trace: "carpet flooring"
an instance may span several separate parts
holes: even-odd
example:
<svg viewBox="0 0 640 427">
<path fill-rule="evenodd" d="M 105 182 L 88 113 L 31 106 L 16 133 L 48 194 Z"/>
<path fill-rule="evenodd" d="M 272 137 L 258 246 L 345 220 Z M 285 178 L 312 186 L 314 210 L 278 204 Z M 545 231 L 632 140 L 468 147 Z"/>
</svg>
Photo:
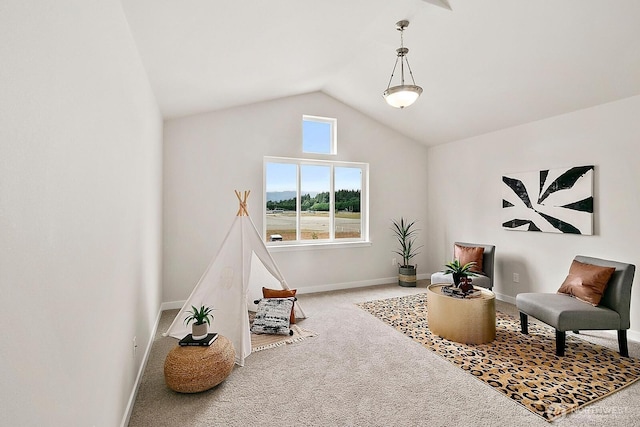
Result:
<svg viewBox="0 0 640 427">
<path fill-rule="evenodd" d="M 566 355 L 560 358 L 555 355 L 555 330 L 545 325 L 531 324 L 528 335 L 521 334 L 519 320 L 500 312 L 496 312 L 496 340 L 488 344 L 470 345 L 461 344 L 444 339 L 430 332 L 427 320 L 427 293 L 366 302 L 357 305 L 422 345 L 526 408 L 547 421 L 553 421 L 632 384 L 640 378 L 640 360 L 622 357 L 613 350 L 570 336 L 567 341 Z"/>
<path fill-rule="evenodd" d="M 165 384 L 163 370 L 166 354 L 177 344 L 175 339 L 162 336 L 175 317 L 175 311 L 162 313 L 131 413 L 129 427 L 210 426 L 243 427 L 250 425 L 265 427 L 333 426 L 400 427 L 476 427 L 548 427 L 549 423 L 449 362 L 355 305 L 367 301 L 424 293 L 429 280 L 419 281 L 416 288 L 400 288 L 397 283 L 321 293 L 297 295 L 309 318 L 299 321 L 299 326 L 317 333 L 315 337 L 293 344 L 253 353 L 246 359 L 244 368 L 237 366 L 223 383 L 203 393 L 183 394 L 172 391 Z M 552 427 L 636 427 L 640 418 L 640 381 L 554 421 Z M 581 334 L 584 339 L 615 350 L 617 346 L 615 334 L 594 331 Z M 517 317 L 515 306 L 496 300 L 496 309 Z M 629 352 L 635 358 L 640 358 L 640 343 L 629 340 Z"/>
<path fill-rule="evenodd" d="M 290 328 L 293 333 L 291 336 L 264 334 L 251 334 L 252 353 L 281 346 L 283 345 L 297 343 L 307 338 L 317 336 L 314 332 L 302 328 L 294 324 Z"/>
</svg>

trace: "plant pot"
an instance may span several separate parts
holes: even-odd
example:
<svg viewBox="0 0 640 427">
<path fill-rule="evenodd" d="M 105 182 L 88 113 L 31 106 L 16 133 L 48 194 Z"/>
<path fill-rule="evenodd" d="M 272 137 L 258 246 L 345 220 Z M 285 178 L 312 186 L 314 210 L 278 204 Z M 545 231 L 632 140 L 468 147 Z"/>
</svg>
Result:
<svg viewBox="0 0 640 427">
<path fill-rule="evenodd" d="M 416 282 L 417 280 L 416 275 L 416 271 L 417 271 L 415 266 L 410 265 L 408 266 L 400 266 L 399 271 L 398 282 L 399 286 L 408 287 L 416 287 Z"/>
<path fill-rule="evenodd" d="M 463 276 L 462 274 L 458 273 L 452 273 L 454 285 L 455 287 L 459 287 L 460 286 L 460 282 Z"/>
<path fill-rule="evenodd" d="M 206 338 L 206 337 L 208 333 L 208 324 L 206 323 L 199 324 L 193 323 L 192 326 L 192 336 L 194 340 L 198 340 Z"/>
</svg>

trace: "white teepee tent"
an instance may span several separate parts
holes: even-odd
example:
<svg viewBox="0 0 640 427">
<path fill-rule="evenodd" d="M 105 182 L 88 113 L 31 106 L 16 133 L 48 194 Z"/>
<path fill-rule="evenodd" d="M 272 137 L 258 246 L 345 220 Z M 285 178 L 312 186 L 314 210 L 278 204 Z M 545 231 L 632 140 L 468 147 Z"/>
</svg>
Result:
<svg viewBox="0 0 640 427">
<path fill-rule="evenodd" d="M 185 313 L 193 306 L 199 308 L 203 305 L 214 307 L 214 319 L 210 329 L 230 339 L 235 348 L 237 365 L 244 366 L 244 360 L 251 352 L 251 343 L 248 314 L 249 307 L 253 307 L 253 300 L 262 297 L 261 287 L 289 289 L 283 277 L 249 215 L 245 205 L 250 191 L 245 191 L 243 196 L 236 190 L 240 206 L 236 217 L 216 256 L 211 263 L 165 334 L 180 339 L 190 333 L 190 327 L 184 324 Z M 296 317 L 305 318 L 304 313 L 297 302 L 295 303 Z"/>
</svg>

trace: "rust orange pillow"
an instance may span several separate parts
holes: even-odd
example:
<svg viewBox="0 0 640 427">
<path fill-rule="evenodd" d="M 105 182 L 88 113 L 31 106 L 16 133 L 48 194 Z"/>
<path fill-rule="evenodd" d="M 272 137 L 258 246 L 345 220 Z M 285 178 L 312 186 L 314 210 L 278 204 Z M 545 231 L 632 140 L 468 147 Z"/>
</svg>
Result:
<svg viewBox="0 0 640 427">
<path fill-rule="evenodd" d="M 295 297 L 297 290 L 295 289 L 286 290 L 282 289 L 278 290 L 270 289 L 262 287 L 263 298 L 286 298 Z M 295 315 L 294 311 L 295 301 L 292 307 L 290 317 L 290 323 L 295 325 Z"/>
<path fill-rule="evenodd" d="M 571 265 L 568 275 L 559 289 L 558 293 L 567 294 L 594 306 L 598 305 L 605 291 L 609 281 L 615 269 L 614 267 L 605 267 L 582 263 L 578 261 L 574 260 Z"/>
<path fill-rule="evenodd" d="M 484 247 L 470 247 L 458 245 L 456 244 L 454 247 L 454 259 L 458 260 L 460 264 L 464 265 L 470 262 L 475 262 L 476 264 L 470 270 L 477 273 L 483 273 L 483 261 Z"/>
</svg>

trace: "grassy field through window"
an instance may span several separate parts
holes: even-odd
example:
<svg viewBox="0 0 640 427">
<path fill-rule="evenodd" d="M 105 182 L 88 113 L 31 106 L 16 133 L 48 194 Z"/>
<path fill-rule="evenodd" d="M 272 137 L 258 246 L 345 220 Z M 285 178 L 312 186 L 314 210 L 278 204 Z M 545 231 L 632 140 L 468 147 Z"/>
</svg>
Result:
<svg viewBox="0 0 640 427">
<path fill-rule="evenodd" d="M 271 235 L 280 235 L 283 241 L 287 241 L 296 240 L 296 213 L 292 211 L 285 211 L 283 212 L 267 213 L 266 217 L 267 227 L 266 240 L 271 241 Z M 301 240 L 330 239 L 329 220 L 329 212 L 302 212 L 300 220 L 301 224 Z M 335 238 L 361 238 L 361 216 L 360 212 L 336 212 L 335 217 Z"/>
</svg>

